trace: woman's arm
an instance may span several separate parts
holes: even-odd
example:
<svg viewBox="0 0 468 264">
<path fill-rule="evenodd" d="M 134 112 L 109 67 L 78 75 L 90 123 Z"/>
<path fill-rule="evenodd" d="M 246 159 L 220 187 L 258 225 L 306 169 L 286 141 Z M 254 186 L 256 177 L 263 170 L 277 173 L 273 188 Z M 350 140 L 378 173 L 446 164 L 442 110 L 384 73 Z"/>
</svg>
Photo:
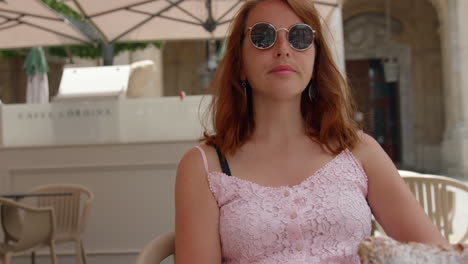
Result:
<svg viewBox="0 0 468 264">
<path fill-rule="evenodd" d="M 218 221 L 219 210 L 216 202 L 209 188 L 206 172 L 204 168 L 202 157 L 198 149 L 192 149 L 185 154 L 180 163 L 177 172 L 175 192 L 176 220 L 176 264 L 221 263 L 221 253 L 219 236 Z"/>
<path fill-rule="evenodd" d="M 367 134 L 361 133 L 360 135 L 361 141 L 353 151 L 356 156 L 361 162 L 364 169 L 368 177 L 368 202 L 376 219 L 384 229 L 387 235 L 399 241 L 406 242 L 411 241 L 434 245 L 448 245 L 447 241 L 442 235 L 431 221 L 417 201 L 409 188 L 399 174 L 392 161 L 381 147 L 377 141 Z"/>
</svg>

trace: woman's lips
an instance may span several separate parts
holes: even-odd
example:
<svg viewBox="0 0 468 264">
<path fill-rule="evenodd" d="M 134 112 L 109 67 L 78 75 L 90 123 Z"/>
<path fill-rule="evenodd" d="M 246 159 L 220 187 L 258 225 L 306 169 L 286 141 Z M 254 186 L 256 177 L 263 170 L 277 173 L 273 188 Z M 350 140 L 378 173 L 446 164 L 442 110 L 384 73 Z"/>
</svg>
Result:
<svg viewBox="0 0 468 264">
<path fill-rule="evenodd" d="M 283 76 L 291 74 L 296 72 L 291 66 L 285 65 L 280 65 L 275 67 L 270 71 L 270 72 L 277 75 Z"/>
</svg>

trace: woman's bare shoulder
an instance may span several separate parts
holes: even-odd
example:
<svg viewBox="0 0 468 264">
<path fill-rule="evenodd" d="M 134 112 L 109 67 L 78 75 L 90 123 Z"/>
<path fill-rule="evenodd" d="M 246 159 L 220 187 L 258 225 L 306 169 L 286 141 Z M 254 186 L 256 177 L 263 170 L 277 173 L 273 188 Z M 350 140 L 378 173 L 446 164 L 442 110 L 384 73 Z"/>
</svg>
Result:
<svg viewBox="0 0 468 264">
<path fill-rule="evenodd" d="M 371 160 L 376 156 L 374 155 L 380 152 L 381 152 L 381 147 L 380 145 L 373 137 L 366 133 L 360 130 L 359 132 L 358 130 L 358 140 L 355 145 L 353 149 L 351 149 L 351 150 L 353 154 L 361 165 L 363 167 Z"/>
<path fill-rule="evenodd" d="M 202 146 L 198 146 L 190 149 L 184 154 L 178 165 L 175 184 L 176 194 L 176 200 L 185 201 L 182 203 L 189 203 L 189 201 L 193 201 L 198 199 L 201 197 L 211 197 L 211 193 L 209 187 L 208 170 L 205 164 L 203 156 L 204 150 Z M 203 150 L 201 152 L 199 148 Z"/>
<path fill-rule="evenodd" d="M 213 146 L 211 146 L 204 144 L 192 148 L 187 151 L 183 156 L 179 164 L 178 171 L 192 171 L 204 172 L 204 173 L 218 169 L 219 165 L 217 167 L 217 156 L 216 151 Z"/>
</svg>

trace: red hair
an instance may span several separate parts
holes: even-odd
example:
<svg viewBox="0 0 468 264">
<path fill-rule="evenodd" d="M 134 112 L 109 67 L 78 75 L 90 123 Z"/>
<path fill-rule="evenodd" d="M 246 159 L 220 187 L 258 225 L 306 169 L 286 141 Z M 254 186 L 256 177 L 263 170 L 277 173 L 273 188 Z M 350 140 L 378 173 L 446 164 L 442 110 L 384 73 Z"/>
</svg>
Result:
<svg viewBox="0 0 468 264">
<path fill-rule="evenodd" d="M 347 148 L 353 149 L 358 140 L 358 125 L 353 119 L 354 110 L 347 81 L 339 71 L 332 57 L 329 47 L 325 41 L 319 16 L 312 1 L 296 0 L 284 0 L 302 20 L 316 30 L 315 38 L 316 54 L 313 77 L 315 85 L 319 92 L 319 96 L 312 103 L 308 96 L 308 88 L 302 93 L 300 109 L 306 128 L 305 133 L 313 140 L 318 142 L 332 153 L 337 154 Z M 241 8 L 232 23 L 227 41 L 227 46 L 225 55 L 214 75 L 210 86 L 213 96 L 209 110 L 212 118 L 212 133 L 205 129 L 204 135 L 201 141 L 209 145 L 217 145 L 223 153 L 228 153 L 232 154 L 245 143 L 249 140 L 255 128 L 255 123 L 253 112 L 249 110 L 249 103 L 244 90 L 240 85 L 240 75 L 242 64 L 242 47 L 245 36 L 246 20 L 251 10 L 264 0 L 248 0 Z"/>
</svg>

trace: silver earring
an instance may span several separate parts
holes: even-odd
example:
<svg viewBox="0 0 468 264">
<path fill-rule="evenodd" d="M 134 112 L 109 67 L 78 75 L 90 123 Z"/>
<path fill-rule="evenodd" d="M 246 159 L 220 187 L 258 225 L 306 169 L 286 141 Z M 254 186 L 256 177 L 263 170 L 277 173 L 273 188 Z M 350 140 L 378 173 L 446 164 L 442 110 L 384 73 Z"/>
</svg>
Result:
<svg viewBox="0 0 468 264">
<path fill-rule="evenodd" d="M 242 88 L 243 86 L 244 91 L 244 95 L 248 96 L 247 95 L 247 87 L 248 85 L 246 80 L 242 80 L 241 83 Z"/>
<path fill-rule="evenodd" d="M 317 99 L 319 92 L 313 80 L 311 80 L 308 87 L 308 92 L 309 98 L 311 102 L 315 102 L 316 98 Z"/>
</svg>

